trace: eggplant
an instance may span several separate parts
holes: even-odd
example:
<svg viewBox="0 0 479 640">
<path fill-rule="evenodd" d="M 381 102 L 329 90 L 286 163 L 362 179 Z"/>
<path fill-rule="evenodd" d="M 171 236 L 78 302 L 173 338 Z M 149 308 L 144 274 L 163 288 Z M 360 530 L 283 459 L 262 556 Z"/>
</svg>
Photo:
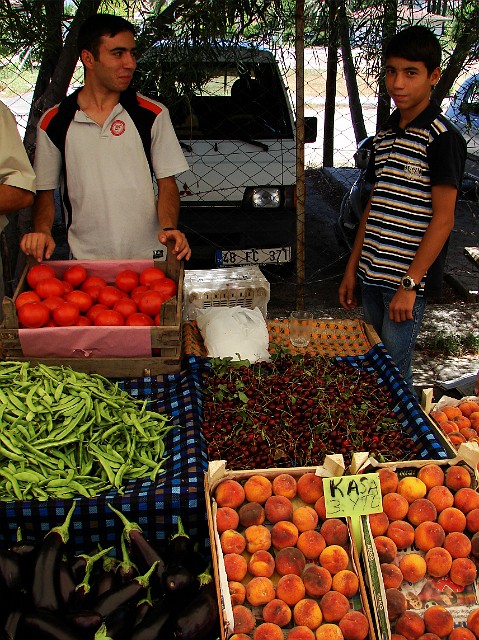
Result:
<svg viewBox="0 0 479 640">
<path fill-rule="evenodd" d="M 4 591 L 8 593 L 10 591 L 19 591 L 23 585 L 20 557 L 12 551 L 8 549 L 0 549 L 0 591 Z"/>
<path fill-rule="evenodd" d="M 133 627 L 135 622 L 136 614 L 136 608 L 129 603 L 128 603 L 117 608 L 109 615 L 104 618 L 104 623 L 106 630 L 106 636 L 115 640 L 130 640 Z"/>
<path fill-rule="evenodd" d="M 85 640 L 82 632 L 74 628 L 70 625 L 56 612 L 43 609 L 37 609 L 27 613 L 20 617 L 15 638 L 17 640 Z"/>
<path fill-rule="evenodd" d="M 68 562 L 65 558 L 60 561 L 59 574 L 59 587 L 60 597 L 63 605 L 68 606 L 74 594 L 76 586 L 72 571 Z"/>
<path fill-rule="evenodd" d="M 178 515 L 177 522 L 178 532 L 173 535 L 168 544 L 168 557 L 173 558 L 182 565 L 191 571 L 195 575 L 205 570 L 206 564 L 204 557 L 197 551 L 195 543 L 185 531 L 181 518 Z"/>
<path fill-rule="evenodd" d="M 172 561 L 174 562 L 168 564 L 163 575 L 163 584 L 166 593 L 173 597 L 182 597 L 193 590 L 198 591 L 197 576 L 179 562 Z"/>
<path fill-rule="evenodd" d="M 114 548 L 113 546 L 106 549 L 104 549 L 95 554 L 90 556 L 86 555 L 84 556 L 86 564 L 85 576 L 80 584 L 75 587 L 74 601 L 77 606 L 80 604 L 84 604 L 91 590 L 90 579 L 92 571 L 96 562 L 109 553 Z"/>
<path fill-rule="evenodd" d="M 127 551 L 125 538 L 122 534 L 121 538 L 122 560 L 117 567 L 116 572 L 119 577 L 121 582 L 123 583 L 131 581 L 133 578 L 139 575 L 138 567 L 133 563 L 128 554 L 128 549 Z"/>
<path fill-rule="evenodd" d="M 136 606 L 135 613 L 135 626 L 141 623 L 145 617 L 149 612 L 155 606 L 155 602 L 153 602 L 151 595 L 151 589 L 149 588 L 146 595 L 143 599 L 139 600 Z"/>
<path fill-rule="evenodd" d="M 14 640 L 16 637 L 18 624 L 20 619 L 22 615 L 22 611 L 19 609 L 14 609 L 10 611 L 10 612 L 5 623 L 4 629 L 5 637 L 9 640 Z"/>
<path fill-rule="evenodd" d="M 84 611 L 73 612 L 66 615 L 65 617 L 68 622 L 84 634 L 84 640 L 91 638 L 93 639 L 95 633 L 101 626 L 103 622 L 103 617 L 98 612 L 87 610 L 82 610 Z"/>
<path fill-rule="evenodd" d="M 142 621 L 135 626 L 130 640 L 156 640 L 162 637 L 160 634 L 166 630 L 170 620 L 171 614 L 171 607 L 165 598 L 158 603 L 147 613 Z"/>
</svg>

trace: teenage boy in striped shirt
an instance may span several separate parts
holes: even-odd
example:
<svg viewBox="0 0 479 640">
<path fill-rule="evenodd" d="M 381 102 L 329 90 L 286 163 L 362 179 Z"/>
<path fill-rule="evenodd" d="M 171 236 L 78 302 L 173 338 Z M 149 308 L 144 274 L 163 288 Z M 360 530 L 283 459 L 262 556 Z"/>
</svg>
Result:
<svg viewBox="0 0 479 640">
<path fill-rule="evenodd" d="M 346 310 L 357 307 L 356 284 L 359 276 L 364 318 L 372 324 L 410 388 L 414 394 L 411 367 L 413 352 L 428 297 L 440 294 L 447 242 L 454 225 L 454 213 L 465 164 L 466 144 L 460 132 L 442 115 L 440 107 L 430 100 L 431 91 L 440 78 L 441 47 L 435 35 L 425 26 L 412 26 L 401 31 L 392 38 L 386 50 L 385 59 L 386 88 L 397 107 L 375 137 L 367 177 L 374 187 L 364 212 L 350 257 L 339 290 L 339 301 Z"/>
</svg>

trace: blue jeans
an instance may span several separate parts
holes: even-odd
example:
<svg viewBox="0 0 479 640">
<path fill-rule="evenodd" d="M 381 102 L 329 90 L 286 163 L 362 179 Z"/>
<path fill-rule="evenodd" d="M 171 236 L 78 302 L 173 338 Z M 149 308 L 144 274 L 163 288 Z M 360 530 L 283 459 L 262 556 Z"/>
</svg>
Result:
<svg viewBox="0 0 479 640">
<path fill-rule="evenodd" d="M 373 326 L 403 377 L 412 393 L 415 395 L 412 378 L 412 370 L 411 366 L 414 348 L 426 306 L 426 298 L 422 296 L 416 296 L 413 312 L 413 319 L 398 323 L 389 319 L 389 306 L 396 291 L 382 287 L 362 284 L 362 301 L 365 320 Z"/>
</svg>

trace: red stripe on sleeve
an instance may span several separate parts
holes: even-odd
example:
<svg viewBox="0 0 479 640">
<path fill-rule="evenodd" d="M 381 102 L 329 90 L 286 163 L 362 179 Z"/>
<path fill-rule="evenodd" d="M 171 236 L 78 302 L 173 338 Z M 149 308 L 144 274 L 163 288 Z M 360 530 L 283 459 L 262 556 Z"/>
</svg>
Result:
<svg viewBox="0 0 479 640">
<path fill-rule="evenodd" d="M 161 113 L 162 109 L 159 105 L 137 94 L 137 98 L 139 103 L 141 107 L 148 109 L 153 112 L 157 115 Z"/>
<path fill-rule="evenodd" d="M 40 122 L 40 128 L 45 131 L 53 118 L 58 112 L 58 107 L 53 107 L 45 113 Z"/>
</svg>

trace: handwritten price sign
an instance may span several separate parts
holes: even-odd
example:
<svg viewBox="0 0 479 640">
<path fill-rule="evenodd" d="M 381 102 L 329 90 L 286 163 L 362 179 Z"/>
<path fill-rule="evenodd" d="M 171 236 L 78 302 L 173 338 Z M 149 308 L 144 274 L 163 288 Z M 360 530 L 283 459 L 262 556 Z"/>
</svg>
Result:
<svg viewBox="0 0 479 640">
<path fill-rule="evenodd" d="M 326 511 L 327 518 L 350 517 L 355 518 L 360 516 L 379 512 L 383 511 L 382 500 L 379 476 L 377 473 L 364 474 L 327 478 L 323 478 L 323 483 Z"/>
</svg>

